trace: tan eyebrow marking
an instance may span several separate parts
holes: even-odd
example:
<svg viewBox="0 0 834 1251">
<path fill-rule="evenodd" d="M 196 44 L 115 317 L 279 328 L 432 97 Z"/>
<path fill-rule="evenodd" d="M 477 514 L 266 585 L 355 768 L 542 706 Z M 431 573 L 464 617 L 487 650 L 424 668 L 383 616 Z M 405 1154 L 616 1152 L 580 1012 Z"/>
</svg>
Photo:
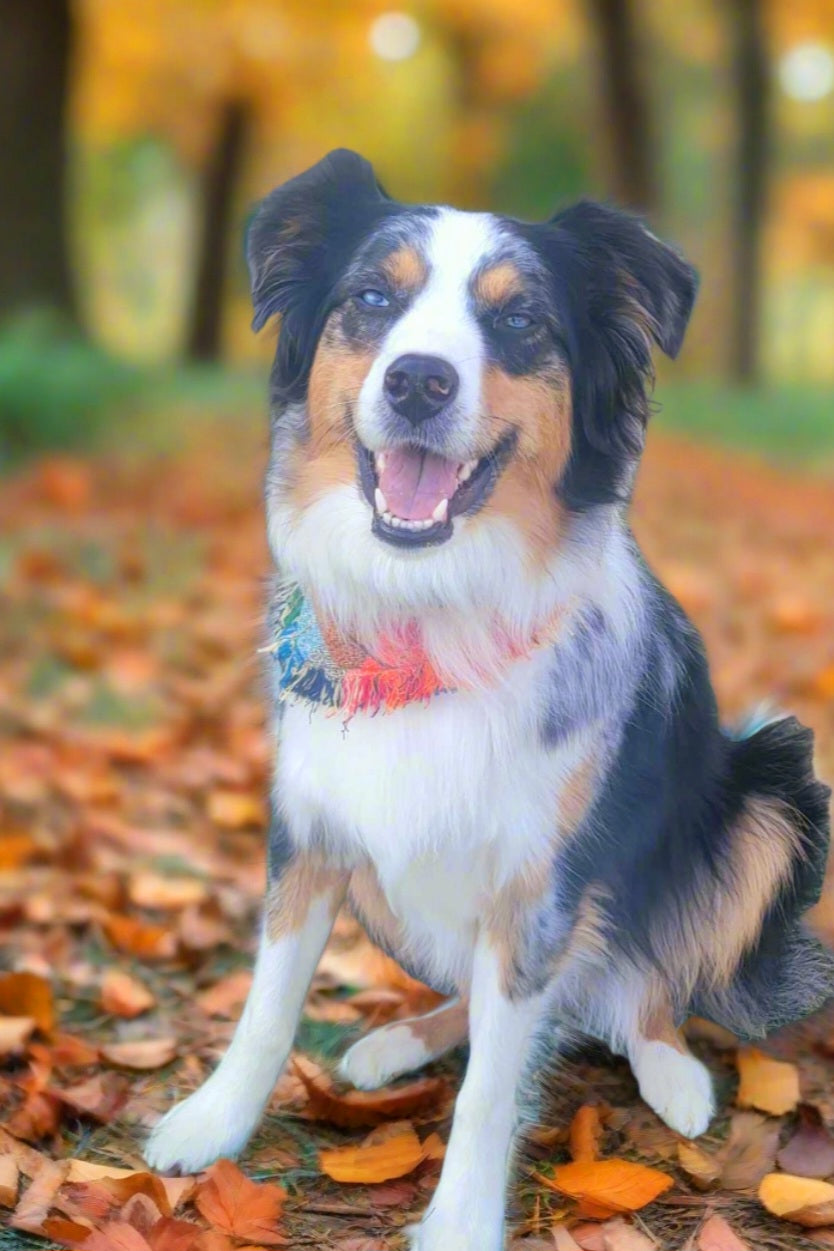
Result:
<svg viewBox="0 0 834 1251">
<path fill-rule="evenodd" d="M 479 301 L 487 305 L 499 305 L 511 297 L 523 293 L 524 286 L 521 274 L 513 262 L 505 261 L 484 270 L 477 276 L 474 286 L 474 294 Z"/>
<path fill-rule="evenodd" d="M 382 268 L 388 278 L 396 288 L 410 292 L 416 291 L 424 285 L 428 276 L 425 262 L 414 247 L 406 245 L 389 254 L 382 263 Z"/>
</svg>

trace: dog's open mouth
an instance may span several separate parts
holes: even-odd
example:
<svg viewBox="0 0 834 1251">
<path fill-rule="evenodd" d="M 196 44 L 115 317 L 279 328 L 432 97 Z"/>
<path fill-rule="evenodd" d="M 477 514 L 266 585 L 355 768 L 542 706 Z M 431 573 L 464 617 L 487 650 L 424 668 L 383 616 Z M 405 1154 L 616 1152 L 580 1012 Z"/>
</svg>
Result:
<svg viewBox="0 0 834 1251">
<path fill-rule="evenodd" d="M 374 453 L 357 443 L 360 482 L 364 493 L 373 510 L 372 531 L 379 537 L 395 545 L 412 547 L 436 545 L 452 537 L 454 517 L 475 512 L 486 502 L 512 453 L 516 435 L 510 432 L 483 458 L 465 462 L 449 459 L 427 450 L 405 445 Z"/>
</svg>

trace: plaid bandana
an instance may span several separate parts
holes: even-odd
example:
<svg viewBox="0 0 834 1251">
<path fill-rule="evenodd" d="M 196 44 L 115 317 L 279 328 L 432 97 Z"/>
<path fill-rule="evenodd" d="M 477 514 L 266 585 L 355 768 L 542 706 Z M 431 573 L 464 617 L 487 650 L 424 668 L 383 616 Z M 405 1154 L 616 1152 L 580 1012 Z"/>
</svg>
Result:
<svg viewBox="0 0 834 1251">
<path fill-rule="evenodd" d="M 342 711 L 348 719 L 358 712 L 385 713 L 454 689 L 441 679 L 425 652 L 417 622 L 409 621 L 379 636 L 372 655 L 361 643 L 340 633 L 332 624 L 321 624 L 299 586 L 290 584 L 277 593 L 274 642 L 266 649 L 271 652 L 278 667 L 278 687 L 280 698 L 293 698 Z M 551 629 L 533 634 L 526 648 L 520 648 L 507 637 L 502 648 L 508 662 L 528 655 L 533 649 L 553 636 Z"/>
</svg>

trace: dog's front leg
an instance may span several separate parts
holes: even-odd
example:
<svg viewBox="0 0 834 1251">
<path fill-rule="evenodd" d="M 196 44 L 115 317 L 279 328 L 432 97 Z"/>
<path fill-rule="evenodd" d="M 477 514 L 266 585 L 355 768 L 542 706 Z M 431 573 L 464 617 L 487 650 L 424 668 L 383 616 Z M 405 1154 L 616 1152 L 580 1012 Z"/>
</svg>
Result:
<svg viewBox="0 0 834 1251">
<path fill-rule="evenodd" d="M 236 1156 L 248 1142 L 289 1056 L 307 990 L 346 890 L 348 874 L 331 869 L 314 856 L 299 852 L 271 866 L 264 919 L 251 989 L 230 1046 L 217 1069 L 197 1091 L 165 1115 L 152 1132 L 144 1154 L 150 1166 L 159 1171 L 197 1172 L 221 1156 Z"/>
<path fill-rule="evenodd" d="M 510 1152 L 519 1117 L 519 1090 L 536 1034 L 544 1014 L 544 999 L 540 994 L 511 1000 L 504 987 L 503 969 L 499 951 L 485 934 L 478 942 L 474 959 L 469 1016 L 470 1058 L 466 1076 L 457 1101 L 450 1139 L 439 1184 L 423 1222 L 412 1230 L 412 1251 L 500 1251 L 504 1244 L 505 1203 Z"/>
</svg>

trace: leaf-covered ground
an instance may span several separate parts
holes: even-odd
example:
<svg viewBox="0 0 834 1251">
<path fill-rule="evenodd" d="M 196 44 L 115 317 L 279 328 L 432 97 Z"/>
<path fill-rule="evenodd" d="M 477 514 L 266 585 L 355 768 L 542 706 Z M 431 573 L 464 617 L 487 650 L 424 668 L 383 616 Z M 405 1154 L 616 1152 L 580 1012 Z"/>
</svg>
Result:
<svg viewBox="0 0 834 1251">
<path fill-rule="evenodd" d="M 358 1100 L 330 1083 L 329 1063 L 358 1032 L 436 1001 L 371 948 L 348 919 L 341 920 L 312 989 L 294 1063 L 241 1167 L 256 1189 L 230 1164 L 192 1182 L 162 1182 L 143 1174 L 140 1143 L 160 1111 L 200 1082 L 223 1051 L 244 996 L 264 870 L 263 833 L 268 754 L 257 654 L 262 583 L 267 567 L 260 502 L 261 440 L 246 423 L 206 429 L 188 450 L 143 458 L 44 461 L 3 486 L 0 500 L 0 969 L 0 1139 L 0 1248 L 69 1245 L 104 1251 L 211 1251 L 277 1245 L 371 1251 L 404 1246 L 399 1230 L 424 1207 L 437 1180 L 461 1055 L 397 1090 Z M 513 1204 L 520 1249 L 643 1251 L 654 1246 L 706 1251 L 833 1245 L 834 1164 L 831 1023 L 825 1017 L 774 1041 L 782 1069 L 710 1032 L 693 1043 L 715 1072 L 722 1111 L 708 1135 L 692 1147 L 677 1139 L 640 1103 L 627 1067 L 598 1048 L 570 1057 L 549 1082 L 541 1123 L 527 1134 Z M 784 475 L 755 463 L 655 435 L 640 478 L 634 523 L 648 555 L 705 633 L 723 708 L 728 718 L 765 699 L 794 710 L 817 731 L 819 771 L 834 777 L 834 492 L 828 479 Z M 816 914 L 822 931 L 834 934 L 834 889 Z"/>
</svg>

